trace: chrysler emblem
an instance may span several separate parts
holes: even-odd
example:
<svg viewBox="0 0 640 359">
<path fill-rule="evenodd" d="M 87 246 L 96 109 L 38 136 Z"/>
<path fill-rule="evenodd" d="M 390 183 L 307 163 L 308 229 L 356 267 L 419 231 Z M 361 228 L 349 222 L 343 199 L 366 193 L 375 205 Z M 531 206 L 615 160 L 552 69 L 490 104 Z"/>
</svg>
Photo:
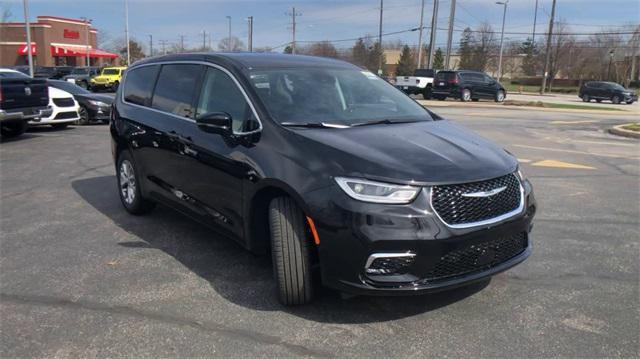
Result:
<svg viewBox="0 0 640 359">
<path fill-rule="evenodd" d="M 30 96 L 32 93 L 31 89 L 29 88 L 31 87 L 25 87 L 24 90 L 25 95 Z"/>
<path fill-rule="evenodd" d="M 474 198 L 478 198 L 489 197 L 497 194 L 503 191 L 508 187 L 506 186 L 502 186 L 504 187 L 501 187 L 486 191 L 475 192 L 471 193 L 464 193 L 460 195 L 464 197 Z"/>
</svg>

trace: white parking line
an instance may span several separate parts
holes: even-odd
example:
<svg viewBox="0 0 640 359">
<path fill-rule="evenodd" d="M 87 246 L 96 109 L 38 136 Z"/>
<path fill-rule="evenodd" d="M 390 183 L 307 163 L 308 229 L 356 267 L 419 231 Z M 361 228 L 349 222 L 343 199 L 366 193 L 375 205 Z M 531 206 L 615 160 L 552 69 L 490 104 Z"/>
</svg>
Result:
<svg viewBox="0 0 640 359">
<path fill-rule="evenodd" d="M 640 157 L 626 156 L 607 154 L 595 153 L 582 151 L 572 150 L 558 149 L 545 147 L 527 146 L 529 145 L 512 144 L 512 146 L 517 147 L 524 148 L 541 150 L 545 151 L 558 152 L 572 153 L 588 155 L 593 156 L 603 157 L 616 158 L 620 158 L 636 160 L 640 160 Z"/>
</svg>

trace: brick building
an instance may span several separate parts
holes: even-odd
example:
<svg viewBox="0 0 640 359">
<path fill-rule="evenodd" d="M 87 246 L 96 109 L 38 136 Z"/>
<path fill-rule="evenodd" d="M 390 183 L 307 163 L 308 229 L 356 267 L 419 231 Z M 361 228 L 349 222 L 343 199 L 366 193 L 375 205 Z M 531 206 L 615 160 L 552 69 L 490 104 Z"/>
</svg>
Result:
<svg viewBox="0 0 640 359">
<path fill-rule="evenodd" d="M 90 65 L 94 66 L 111 65 L 117 64 L 119 55 L 104 51 L 97 48 L 97 30 L 87 23 L 80 19 L 73 19 L 51 16 L 38 16 L 36 22 L 30 23 L 31 35 L 31 45 L 35 66 L 86 66 L 86 54 L 88 50 L 90 58 Z M 0 23 L 0 66 L 28 65 L 28 48 L 26 42 L 25 23 L 9 22 L 11 23 Z"/>
</svg>

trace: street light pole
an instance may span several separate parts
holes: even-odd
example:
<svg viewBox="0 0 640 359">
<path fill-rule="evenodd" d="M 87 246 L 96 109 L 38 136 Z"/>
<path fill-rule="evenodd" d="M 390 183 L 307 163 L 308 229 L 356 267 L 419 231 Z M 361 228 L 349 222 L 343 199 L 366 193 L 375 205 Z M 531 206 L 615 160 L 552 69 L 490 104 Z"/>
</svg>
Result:
<svg viewBox="0 0 640 359">
<path fill-rule="evenodd" d="M 383 75 L 382 62 L 384 54 L 382 46 L 382 34 L 383 12 L 383 0 L 380 0 L 380 4 L 379 23 L 378 46 L 380 51 L 379 58 L 378 75 L 381 76 Z"/>
<path fill-rule="evenodd" d="M 548 32 L 547 37 L 546 52 L 546 56 L 544 69 L 542 83 L 540 90 L 540 94 L 544 94 L 546 87 L 548 73 L 550 60 L 551 56 L 551 45 L 553 29 L 554 20 L 556 4 L 556 0 L 553 0 Z"/>
<path fill-rule="evenodd" d="M 248 52 L 252 52 L 253 31 L 253 16 L 249 16 L 248 19 Z"/>
<path fill-rule="evenodd" d="M 503 46 L 504 35 L 505 21 L 508 2 L 510 0 L 507 0 L 503 2 L 499 1 L 495 3 L 503 6 L 504 8 L 503 12 L 502 27 L 500 43 L 499 61 L 498 66 L 498 71 L 497 78 L 498 82 L 499 82 L 502 76 L 502 68 Z"/>
<path fill-rule="evenodd" d="M 89 67 L 90 65 L 90 57 L 89 50 L 90 44 L 89 33 L 90 35 L 89 28 L 89 24 L 90 20 L 85 17 L 80 18 L 84 20 L 85 24 L 86 36 L 86 44 L 85 48 L 86 56 L 86 62 L 85 66 Z"/>
<path fill-rule="evenodd" d="M 231 43 L 231 18 L 232 20 L 231 16 L 226 16 L 226 17 L 228 21 L 228 45 L 227 43 L 228 50 L 229 52 L 233 51 Z"/>
<path fill-rule="evenodd" d="M 149 45 L 150 49 L 149 53 L 149 57 L 153 57 L 153 39 L 152 34 L 148 34 L 149 38 Z"/>
<path fill-rule="evenodd" d="M 33 56 L 31 42 L 30 26 L 28 8 L 28 0 L 23 0 L 23 5 L 25 21 L 27 48 L 29 68 L 29 73 L 32 78 L 34 75 L 33 60 Z"/>
<path fill-rule="evenodd" d="M 127 53 L 127 66 L 131 66 L 130 59 L 130 52 L 129 33 L 129 29 L 128 8 L 128 0 L 125 0 L 125 37 Z"/>
<path fill-rule="evenodd" d="M 614 55 L 614 51 L 613 49 L 609 51 L 609 53 L 610 59 L 608 67 L 608 73 L 607 77 L 610 82 L 612 78 L 611 74 L 611 70 L 612 62 Z"/>
<path fill-rule="evenodd" d="M 419 29 L 418 50 L 418 55 L 417 64 L 416 68 L 421 68 L 422 62 L 422 51 L 423 53 L 422 45 L 423 27 L 424 7 L 424 0 L 422 0 L 421 4 L 420 21 Z"/>
</svg>

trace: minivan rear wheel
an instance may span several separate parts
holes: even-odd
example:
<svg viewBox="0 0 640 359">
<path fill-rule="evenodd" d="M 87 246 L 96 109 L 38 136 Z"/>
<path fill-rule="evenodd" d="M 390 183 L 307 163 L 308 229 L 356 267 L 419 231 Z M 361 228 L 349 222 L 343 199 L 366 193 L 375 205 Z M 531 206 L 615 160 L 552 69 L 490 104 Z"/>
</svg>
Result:
<svg viewBox="0 0 640 359">
<path fill-rule="evenodd" d="M 136 215 L 141 215 L 149 212 L 155 207 L 155 203 L 143 197 L 141 191 L 139 178 L 131 156 L 128 152 L 124 151 L 119 154 L 117 165 L 117 175 L 118 191 L 122 204 L 129 213 Z"/>
<path fill-rule="evenodd" d="M 500 102 L 504 102 L 505 96 L 505 95 L 504 91 L 500 90 L 496 91 L 495 102 L 502 103 Z"/>
<path fill-rule="evenodd" d="M 308 237 L 303 213 L 292 199 L 288 197 L 279 197 L 272 200 L 269 207 L 269 216 L 273 269 L 276 282 L 279 300 L 283 305 L 298 305 L 308 303 L 312 300 L 313 292 L 310 249 L 311 245 Z"/>
<path fill-rule="evenodd" d="M 470 101 L 471 99 L 471 91 L 468 89 L 463 89 L 461 93 L 461 101 L 466 102 Z"/>
</svg>

